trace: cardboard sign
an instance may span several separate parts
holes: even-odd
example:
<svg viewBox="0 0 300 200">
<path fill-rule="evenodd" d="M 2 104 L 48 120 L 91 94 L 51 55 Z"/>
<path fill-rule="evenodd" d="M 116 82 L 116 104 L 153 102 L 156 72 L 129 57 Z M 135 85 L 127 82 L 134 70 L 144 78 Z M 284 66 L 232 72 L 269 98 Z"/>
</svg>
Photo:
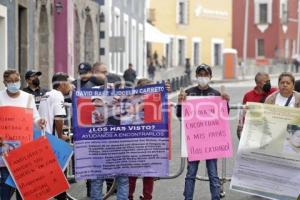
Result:
<svg viewBox="0 0 300 200">
<path fill-rule="evenodd" d="M 32 141 L 33 121 L 33 116 L 32 109 L 23 108 L 19 107 L 5 106 L 1 106 L 0 109 L 0 167 L 5 167 L 2 157 L 3 154 L 17 148 L 23 144 L 27 143 Z"/>
<path fill-rule="evenodd" d="M 60 139 L 53 135 L 46 133 L 46 136 L 58 161 L 60 166 L 63 171 L 66 169 L 73 154 L 73 148 L 66 142 Z M 10 186 L 16 188 L 16 186 L 11 176 L 10 176 L 6 179 L 5 183 Z M 41 137 L 41 131 L 37 130 L 35 130 L 34 133 L 34 138 L 35 140 Z"/>
<path fill-rule="evenodd" d="M 21 195 L 24 200 L 34 200 L 49 199 L 69 189 L 69 185 L 61 169 L 55 156 L 48 140 L 44 136 L 32 142 L 26 144 L 17 149 L 10 152 L 4 155 L 4 160 L 14 180 Z"/>
<path fill-rule="evenodd" d="M 0 136 L 2 140 L 16 141 L 20 141 L 22 145 L 23 144 L 32 141 L 33 137 L 33 116 L 32 109 L 28 109 L 19 107 L 3 106 L 5 107 L 0 107 Z"/>
<path fill-rule="evenodd" d="M 183 119 L 183 126 L 185 130 L 187 146 L 188 156 L 188 160 L 191 161 L 213 159 L 228 157 L 232 156 L 232 147 L 231 136 L 229 126 L 228 114 L 227 107 L 227 102 L 219 97 L 203 97 L 187 100 L 183 105 L 182 113 Z"/>
</svg>

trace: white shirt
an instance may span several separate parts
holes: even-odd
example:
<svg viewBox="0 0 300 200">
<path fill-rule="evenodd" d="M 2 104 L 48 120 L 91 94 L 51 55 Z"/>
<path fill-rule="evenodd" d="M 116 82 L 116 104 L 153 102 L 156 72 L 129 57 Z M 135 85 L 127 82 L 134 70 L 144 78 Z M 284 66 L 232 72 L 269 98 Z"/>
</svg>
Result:
<svg viewBox="0 0 300 200">
<path fill-rule="evenodd" d="M 285 106 L 286 103 L 288 99 L 287 97 L 283 97 L 279 92 L 276 96 L 275 103 L 275 105 Z M 295 105 L 295 97 L 294 94 L 288 106 L 289 107 L 294 107 Z"/>
<path fill-rule="evenodd" d="M 37 110 L 36 105 L 34 99 L 34 97 L 30 94 L 20 90 L 20 94 L 18 97 L 14 98 L 10 97 L 7 93 L 6 89 L 0 91 L 0 106 L 11 106 L 24 108 L 28 108 L 33 109 L 33 120 L 36 127 L 36 128 L 40 128 L 38 126 L 38 121 L 40 118 L 40 116 Z"/>
<path fill-rule="evenodd" d="M 65 116 L 66 114 L 65 108 L 64 105 L 64 97 L 62 93 L 60 91 L 53 89 L 45 94 L 41 99 L 39 107 L 39 112 L 41 117 L 46 119 L 47 123 L 45 128 L 46 132 L 50 133 L 50 134 L 54 133 L 54 121 L 56 116 Z"/>
</svg>

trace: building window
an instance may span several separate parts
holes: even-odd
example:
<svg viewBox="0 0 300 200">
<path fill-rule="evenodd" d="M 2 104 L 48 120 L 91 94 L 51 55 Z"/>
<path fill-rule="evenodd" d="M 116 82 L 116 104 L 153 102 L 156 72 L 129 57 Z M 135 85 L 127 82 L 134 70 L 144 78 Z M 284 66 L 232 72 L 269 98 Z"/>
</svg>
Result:
<svg viewBox="0 0 300 200">
<path fill-rule="evenodd" d="M 185 0 L 179 0 L 177 5 L 178 9 L 177 20 L 179 25 L 180 24 L 187 24 L 187 1 Z"/>
<path fill-rule="evenodd" d="M 283 24 L 287 24 L 288 22 L 288 11 L 287 2 L 282 2 L 281 5 L 281 15 L 280 13 L 281 19 L 281 23 Z"/>
<path fill-rule="evenodd" d="M 257 42 L 257 56 L 260 57 L 264 57 L 265 56 L 264 47 L 264 39 L 258 39 Z"/>
<path fill-rule="evenodd" d="M 193 45 L 193 62 L 194 66 L 196 66 L 200 64 L 200 43 L 198 42 L 194 42 Z"/>
<path fill-rule="evenodd" d="M 184 65 L 185 55 L 185 40 L 183 39 L 179 39 L 178 42 L 178 65 Z"/>
<path fill-rule="evenodd" d="M 268 20 L 268 4 L 264 3 L 263 4 L 259 4 L 259 23 L 262 24 L 267 24 Z"/>
<path fill-rule="evenodd" d="M 215 43 L 214 46 L 214 65 L 217 66 L 221 65 L 221 44 L 217 43 Z"/>
</svg>

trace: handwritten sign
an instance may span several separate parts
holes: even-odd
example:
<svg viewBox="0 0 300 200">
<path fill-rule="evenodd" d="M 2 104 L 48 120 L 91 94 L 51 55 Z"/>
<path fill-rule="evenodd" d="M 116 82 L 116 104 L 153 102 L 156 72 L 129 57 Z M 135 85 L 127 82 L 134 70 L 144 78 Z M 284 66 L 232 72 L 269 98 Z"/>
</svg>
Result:
<svg viewBox="0 0 300 200">
<path fill-rule="evenodd" d="M 49 199 L 65 191 L 70 187 L 61 169 L 48 141 L 44 136 L 32 142 L 26 144 L 17 149 L 10 152 L 4 155 L 4 160 L 14 180 L 21 195 L 24 200 L 32 200 Z"/>
<path fill-rule="evenodd" d="M 62 140 L 51 134 L 47 133 L 46 132 L 46 136 L 58 161 L 60 166 L 63 171 L 66 169 L 73 154 L 73 148 L 66 142 Z M 4 183 L 12 187 L 16 188 L 16 186 L 11 176 L 9 176 Z M 35 140 L 41 137 L 41 135 L 42 135 L 40 130 L 35 130 L 34 133 L 34 138 Z"/>
<path fill-rule="evenodd" d="M 5 167 L 2 157 L 3 154 L 17 148 L 22 144 L 28 143 L 28 142 L 32 141 L 33 121 L 33 116 L 32 109 L 23 108 L 19 107 L 5 106 L 1 106 L 0 109 L 0 167 Z"/>
<path fill-rule="evenodd" d="M 186 101 L 183 105 L 182 113 L 183 119 L 183 126 L 185 131 L 186 137 L 188 157 L 189 161 L 203 160 L 220 158 L 232 156 L 232 146 L 228 118 L 227 102 L 219 97 L 204 97 L 199 98 L 194 98 Z"/>
</svg>

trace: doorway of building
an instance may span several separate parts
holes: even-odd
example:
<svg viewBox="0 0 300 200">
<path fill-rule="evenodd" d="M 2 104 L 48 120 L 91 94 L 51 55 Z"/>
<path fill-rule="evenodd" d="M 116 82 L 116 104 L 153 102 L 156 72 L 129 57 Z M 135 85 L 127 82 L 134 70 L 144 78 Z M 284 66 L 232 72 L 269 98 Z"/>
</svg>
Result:
<svg viewBox="0 0 300 200">
<path fill-rule="evenodd" d="M 24 6 L 19 5 L 18 10 L 18 48 L 19 52 L 18 53 L 18 70 L 21 74 L 21 76 L 22 76 L 26 73 L 28 65 L 28 23 L 27 19 L 28 17 L 28 13 L 27 8 L 23 7 Z M 25 83 L 25 80 L 22 78 L 22 85 L 26 84 Z"/>
</svg>

